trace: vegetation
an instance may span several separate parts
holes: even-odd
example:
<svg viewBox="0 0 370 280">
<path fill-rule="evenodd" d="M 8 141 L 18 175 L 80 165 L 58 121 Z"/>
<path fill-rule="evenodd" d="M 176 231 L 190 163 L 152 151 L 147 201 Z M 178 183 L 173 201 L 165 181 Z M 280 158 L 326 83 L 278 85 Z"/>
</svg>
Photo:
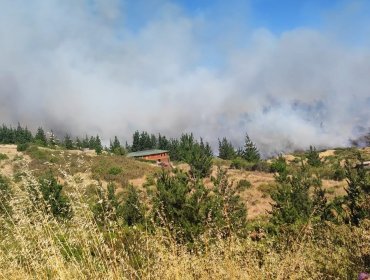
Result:
<svg viewBox="0 0 370 280">
<path fill-rule="evenodd" d="M 0 175 L 0 267 L 2 275 L 10 279 L 44 278 L 49 279 L 226 279 L 260 279 L 355 279 L 359 271 L 370 271 L 370 174 L 362 162 L 370 158 L 367 150 L 351 149 L 339 149 L 327 156 L 320 155 L 313 146 L 306 152 L 296 153 L 294 158 L 280 156 L 269 161 L 261 159 L 257 148 L 247 134 L 244 147 L 236 152 L 226 137 L 218 142 L 229 161 L 219 159 L 220 166 L 237 168 L 242 170 L 212 169 L 213 157 L 209 144 L 200 139 L 196 140 L 192 134 L 184 134 L 178 139 L 168 139 L 164 136 L 138 132 L 137 147 L 150 147 L 159 148 L 169 150 L 175 159 L 187 163 L 188 169 L 162 169 L 124 156 L 128 144 L 124 149 L 116 136 L 102 155 L 67 150 L 72 148 L 98 148 L 100 136 L 73 139 L 68 133 L 61 143 L 46 137 L 46 144 L 42 142 L 42 132 L 26 141 L 18 135 L 29 135 L 24 128 L 14 129 L 3 126 L 0 137 L 17 145 L 18 153 L 8 153 L 1 164 L 8 176 Z M 254 192 L 258 194 L 251 199 L 259 199 L 271 204 L 270 212 L 253 218 L 249 198 Z M 130 179 L 146 179 L 146 183 L 131 185 Z M 337 192 L 337 186 L 347 185 L 345 191 Z M 228 178 L 238 173 L 234 182 Z M 272 173 L 252 173 L 256 170 Z M 18 148 L 26 144 L 25 151 Z M 269 178 L 260 182 L 261 176 Z"/>
</svg>

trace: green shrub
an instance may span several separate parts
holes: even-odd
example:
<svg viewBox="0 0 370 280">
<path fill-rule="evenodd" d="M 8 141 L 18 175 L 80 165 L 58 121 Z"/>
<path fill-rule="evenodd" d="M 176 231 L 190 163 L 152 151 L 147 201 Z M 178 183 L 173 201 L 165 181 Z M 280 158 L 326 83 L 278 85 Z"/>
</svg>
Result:
<svg viewBox="0 0 370 280">
<path fill-rule="evenodd" d="M 8 157 L 6 154 L 0 153 L 0 160 L 4 160 L 9 158 Z"/>
<path fill-rule="evenodd" d="M 29 143 L 19 143 L 17 146 L 17 151 L 22 152 L 22 151 L 26 151 L 29 147 L 30 146 Z"/>
<path fill-rule="evenodd" d="M 263 160 L 259 161 L 252 166 L 252 171 L 269 172 L 270 172 L 271 168 L 270 164 L 266 161 L 261 161 Z"/>
<path fill-rule="evenodd" d="M 252 186 L 251 182 L 245 179 L 241 179 L 238 183 L 237 186 L 238 190 L 242 191 L 247 189 L 251 187 Z"/>
<path fill-rule="evenodd" d="M 255 163 L 249 162 L 244 159 L 240 157 L 236 157 L 238 158 L 233 159 L 231 163 L 230 168 L 238 169 L 241 170 L 250 171 L 252 170 Z"/>
<path fill-rule="evenodd" d="M 111 175 L 117 175 L 121 173 L 122 172 L 122 168 L 120 167 L 115 166 L 111 167 L 108 171 L 108 174 Z"/>
</svg>

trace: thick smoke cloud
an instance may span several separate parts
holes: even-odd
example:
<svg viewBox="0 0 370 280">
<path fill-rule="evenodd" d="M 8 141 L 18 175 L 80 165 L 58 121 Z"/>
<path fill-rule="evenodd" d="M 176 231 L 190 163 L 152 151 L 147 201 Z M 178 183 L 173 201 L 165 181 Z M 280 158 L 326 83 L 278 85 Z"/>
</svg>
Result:
<svg viewBox="0 0 370 280">
<path fill-rule="evenodd" d="M 3 3 L 0 15 L 0 120 L 7 124 L 22 123 L 35 130 L 39 125 L 60 133 L 71 132 L 80 135 L 97 133 L 107 140 L 114 135 L 130 141 L 134 130 L 146 130 L 153 133 L 159 132 L 171 136 L 178 136 L 183 132 L 193 132 L 215 145 L 218 138 L 226 136 L 240 146 L 247 131 L 265 154 L 307 147 L 312 144 L 318 146 L 342 146 L 362 128 L 370 127 L 370 47 L 364 43 L 360 46 L 348 44 L 328 25 L 328 30 L 322 29 L 297 28 L 277 35 L 266 29 L 247 28 L 232 24 L 232 30 L 222 29 L 222 18 L 218 19 L 217 30 L 213 29 L 209 19 L 201 14 L 189 16 L 180 7 L 165 1 L 156 1 L 155 8 L 135 6 L 136 12 L 145 16 L 145 21 L 135 25 L 129 19 L 128 5 L 119 1 L 45 1 L 41 0 L 27 1 L 14 0 Z M 229 34 L 237 34 L 237 39 Z"/>
</svg>

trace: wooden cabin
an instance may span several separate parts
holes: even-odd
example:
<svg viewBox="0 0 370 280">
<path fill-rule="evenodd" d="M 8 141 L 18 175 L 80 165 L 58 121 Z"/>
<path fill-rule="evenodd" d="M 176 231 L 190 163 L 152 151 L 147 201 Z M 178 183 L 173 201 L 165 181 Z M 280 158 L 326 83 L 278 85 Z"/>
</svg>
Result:
<svg viewBox="0 0 370 280">
<path fill-rule="evenodd" d="M 161 150 L 156 149 L 152 150 L 148 150 L 133 152 L 128 154 L 127 157 L 131 157 L 146 160 L 151 161 L 155 161 L 158 163 L 169 165 L 170 163 L 170 159 L 169 154 L 167 150 Z"/>
</svg>

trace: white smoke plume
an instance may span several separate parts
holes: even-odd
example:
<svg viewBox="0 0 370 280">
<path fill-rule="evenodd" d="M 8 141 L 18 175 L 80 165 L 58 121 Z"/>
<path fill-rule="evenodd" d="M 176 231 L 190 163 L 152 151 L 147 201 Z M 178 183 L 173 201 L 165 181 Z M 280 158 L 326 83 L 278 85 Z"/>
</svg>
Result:
<svg viewBox="0 0 370 280">
<path fill-rule="evenodd" d="M 218 138 L 226 136 L 237 146 L 242 144 L 246 131 L 265 154 L 296 149 L 304 149 L 311 145 L 323 147 L 348 145 L 348 139 L 356 137 L 359 129 L 370 127 L 370 45 L 365 39 L 358 42 L 357 38 L 370 38 L 369 28 L 354 26 L 351 33 L 351 11 L 348 6 L 327 16 L 323 29 L 301 27 L 277 34 L 265 28 L 254 28 L 231 22 L 227 14 L 213 22 L 203 13 L 189 15 L 180 6 L 164 0 L 138 1 L 134 8 L 127 2 L 112 0 L 108 1 L 56 0 L 10 1 L 0 0 L 0 121 L 6 124 L 22 123 L 32 129 L 42 126 L 60 133 L 99 135 L 106 140 L 117 134 L 121 140 L 130 140 L 134 130 L 146 130 L 151 133 L 161 133 L 170 136 L 178 136 L 183 132 L 193 132 L 216 146 Z M 345 33 L 341 34 L 340 26 L 347 24 Z M 140 20 L 139 25 L 132 18 Z"/>
</svg>

